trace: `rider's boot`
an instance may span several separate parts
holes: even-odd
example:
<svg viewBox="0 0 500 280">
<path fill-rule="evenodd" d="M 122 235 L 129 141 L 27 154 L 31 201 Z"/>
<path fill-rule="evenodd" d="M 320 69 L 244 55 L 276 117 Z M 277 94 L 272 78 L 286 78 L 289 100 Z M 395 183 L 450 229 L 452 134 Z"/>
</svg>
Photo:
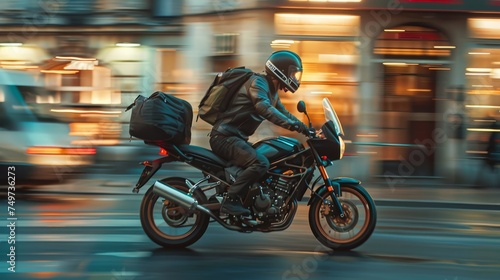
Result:
<svg viewBox="0 0 500 280">
<path fill-rule="evenodd" d="M 250 215 L 250 210 L 244 207 L 239 197 L 231 196 L 226 196 L 222 202 L 221 211 L 228 214 L 237 216 L 242 215 Z"/>
</svg>

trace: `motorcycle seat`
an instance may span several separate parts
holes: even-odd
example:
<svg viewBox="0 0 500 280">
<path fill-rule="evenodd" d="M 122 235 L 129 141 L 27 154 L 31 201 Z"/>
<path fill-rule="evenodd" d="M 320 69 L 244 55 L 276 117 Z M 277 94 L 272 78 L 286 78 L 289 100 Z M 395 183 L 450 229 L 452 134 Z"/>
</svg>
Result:
<svg viewBox="0 0 500 280">
<path fill-rule="evenodd" d="M 210 150 L 203 147 L 191 145 L 183 144 L 183 145 L 176 146 L 180 149 L 179 150 L 183 152 L 184 154 L 193 156 L 205 159 L 206 160 L 211 161 L 216 164 L 224 167 L 228 166 L 228 162 L 222 158 L 220 157 Z"/>
</svg>

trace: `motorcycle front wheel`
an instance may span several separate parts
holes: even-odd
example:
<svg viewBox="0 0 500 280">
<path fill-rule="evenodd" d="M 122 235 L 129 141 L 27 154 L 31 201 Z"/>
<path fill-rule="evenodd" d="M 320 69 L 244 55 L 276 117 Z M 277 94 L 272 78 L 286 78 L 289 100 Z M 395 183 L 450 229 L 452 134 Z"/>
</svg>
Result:
<svg viewBox="0 0 500 280">
<path fill-rule="evenodd" d="M 197 211 L 190 213 L 185 209 L 175 203 L 164 198 L 153 192 L 153 185 L 145 194 L 140 207 L 140 217 L 142 228 L 150 239 L 157 244 L 166 248 L 181 248 L 189 246 L 199 240 L 205 232 L 209 223 L 209 217 L 207 214 Z M 167 178 L 160 181 L 185 193 L 189 192 L 189 187 L 185 184 L 185 179 L 181 178 Z M 197 200 L 199 204 L 204 204 L 207 200 L 206 196 L 200 191 L 195 191 L 193 197 Z"/>
<path fill-rule="evenodd" d="M 338 215 L 335 215 L 331 198 L 329 193 L 325 192 L 322 197 L 314 196 L 311 202 L 309 212 L 309 222 L 312 232 L 317 239 L 325 246 L 335 250 L 345 251 L 353 249 L 363 244 L 371 235 L 375 228 L 377 217 L 375 204 L 373 200 L 366 190 L 360 185 L 342 185 L 341 190 L 342 196 L 338 197 L 345 215 L 343 218 Z"/>
</svg>

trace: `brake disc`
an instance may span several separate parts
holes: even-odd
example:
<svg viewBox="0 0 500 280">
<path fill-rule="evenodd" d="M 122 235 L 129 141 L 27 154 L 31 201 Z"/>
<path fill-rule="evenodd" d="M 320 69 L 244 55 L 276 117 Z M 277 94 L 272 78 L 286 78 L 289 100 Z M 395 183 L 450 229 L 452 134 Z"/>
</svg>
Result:
<svg viewBox="0 0 500 280">
<path fill-rule="evenodd" d="M 348 200 L 341 200 L 340 202 L 344 213 L 344 217 L 340 217 L 339 215 L 335 215 L 332 209 L 333 205 L 329 204 L 326 206 L 323 204 L 321 213 L 324 215 L 329 226 L 333 229 L 338 232 L 347 232 L 351 230 L 355 227 L 357 223 L 359 218 L 359 214 L 357 208 L 354 203 Z"/>
<path fill-rule="evenodd" d="M 183 208 L 179 206 L 168 201 L 165 201 L 162 208 L 162 216 L 164 220 L 169 226 L 176 227 L 182 226 L 187 220 L 188 216 L 185 212 Z"/>
</svg>

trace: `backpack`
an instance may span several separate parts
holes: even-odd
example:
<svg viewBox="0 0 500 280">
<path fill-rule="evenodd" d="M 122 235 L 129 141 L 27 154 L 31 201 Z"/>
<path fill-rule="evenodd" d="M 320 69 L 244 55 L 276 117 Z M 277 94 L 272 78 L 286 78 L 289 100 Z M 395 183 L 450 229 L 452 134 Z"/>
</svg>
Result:
<svg viewBox="0 0 500 280">
<path fill-rule="evenodd" d="M 219 73 L 215 78 L 207 90 L 198 107 L 199 108 L 197 119 L 200 118 L 210 124 L 214 125 L 220 113 L 225 112 L 231 103 L 234 97 L 243 84 L 255 73 L 251 70 L 242 66 L 241 67 L 229 68 L 224 72 Z"/>
<path fill-rule="evenodd" d="M 127 107 L 126 111 L 132 109 L 130 120 L 129 134 L 134 137 L 146 141 L 159 141 L 170 144 L 189 144 L 191 140 L 191 130 L 193 115 L 192 107 L 190 103 L 184 100 L 163 92 L 156 91 L 151 96 L 147 98 L 143 95 L 139 95 L 132 104 Z"/>
</svg>

